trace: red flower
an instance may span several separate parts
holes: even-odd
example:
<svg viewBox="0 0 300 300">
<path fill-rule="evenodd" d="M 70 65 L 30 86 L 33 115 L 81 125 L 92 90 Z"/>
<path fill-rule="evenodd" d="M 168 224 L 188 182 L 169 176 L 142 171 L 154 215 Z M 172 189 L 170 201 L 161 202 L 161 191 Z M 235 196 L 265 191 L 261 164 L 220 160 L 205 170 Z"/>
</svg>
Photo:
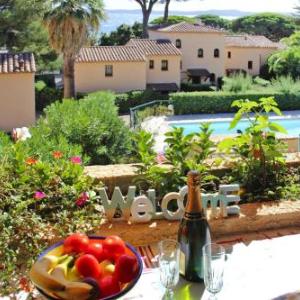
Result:
<svg viewBox="0 0 300 300">
<path fill-rule="evenodd" d="M 55 159 L 60 159 L 63 155 L 63 153 L 59 151 L 54 151 L 53 150 L 52 155 Z"/>
<path fill-rule="evenodd" d="M 36 191 L 34 195 L 34 199 L 39 200 L 40 200 L 46 197 L 46 194 L 45 193 L 40 191 Z"/>
<path fill-rule="evenodd" d="M 77 156 L 74 156 L 70 158 L 70 161 L 74 164 L 81 164 L 82 162 L 81 157 Z"/>
<path fill-rule="evenodd" d="M 83 192 L 79 198 L 75 201 L 75 204 L 79 207 L 83 207 L 89 199 L 89 194 L 87 192 Z"/>
<path fill-rule="evenodd" d="M 159 155 L 158 153 L 156 157 L 156 161 L 158 164 L 162 164 L 167 160 L 163 153 L 159 153 Z"/>
<path fill-rule="evenodd" d="M 30 157 L 26 159 L 25 163 L 28 165 L 33 165 L 37 163 L 37 159 L 33 158 L 34 157 Z"/>
</svg>

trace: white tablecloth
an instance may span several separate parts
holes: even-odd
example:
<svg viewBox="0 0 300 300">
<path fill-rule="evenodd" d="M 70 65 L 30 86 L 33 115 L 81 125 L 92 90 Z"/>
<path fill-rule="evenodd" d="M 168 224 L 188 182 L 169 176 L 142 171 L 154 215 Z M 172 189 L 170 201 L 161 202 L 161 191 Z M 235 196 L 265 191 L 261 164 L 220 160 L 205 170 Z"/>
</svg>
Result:
<svg viewBox="0 0 300 300">
<path fill-rule="evenodd" d="M 300 235 L 292 235 L 269 240 L 255 241 L 246 246 L 242 243 L 234 245 L 232 251 L 226 263 L 224 278 L 224 285 L 222 290 L 218 295 L 218 300 L 270 300 L 284 294 L 294 292 L 298 290 L 300 294 Z M 161 299 L 164 293 L 164 289 L 159 282 L 159 273 L 157 269 L 148 270 L 144 271 L 143 275 L 137 284 L 122 300 L 133 300 L 138 299 L 157 300 Z M 181 278 L 179 283 L 175 290 L 175 299 L 184 300 L 205 300 L 209 297 L 202 284 L 189 283 Z"/>
</svg>

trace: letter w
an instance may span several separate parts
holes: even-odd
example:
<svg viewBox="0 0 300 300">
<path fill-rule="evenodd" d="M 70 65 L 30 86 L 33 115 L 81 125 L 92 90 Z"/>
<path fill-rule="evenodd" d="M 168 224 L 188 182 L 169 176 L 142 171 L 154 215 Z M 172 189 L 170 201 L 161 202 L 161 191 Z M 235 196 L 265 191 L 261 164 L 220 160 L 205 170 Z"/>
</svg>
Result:
<svg viewBox="0 0 300 300">
<path fill-rule="evenodd" d="M 111 201 L 110 199 L 109 201 L 105 188 L 101 188 L 99 192 L 106 215 L 108 219 L 109 220 L 113 220 L 117 208 L 121 209 L 122 215 L 127 221 L 130 217 L 130 208 L 135 197 L 136 190 L 136 186 L 130 186 L 129 185 L 127 197 L 123 196 L 119 187 L 115 187 L 114 190 Z"/>
</svg>

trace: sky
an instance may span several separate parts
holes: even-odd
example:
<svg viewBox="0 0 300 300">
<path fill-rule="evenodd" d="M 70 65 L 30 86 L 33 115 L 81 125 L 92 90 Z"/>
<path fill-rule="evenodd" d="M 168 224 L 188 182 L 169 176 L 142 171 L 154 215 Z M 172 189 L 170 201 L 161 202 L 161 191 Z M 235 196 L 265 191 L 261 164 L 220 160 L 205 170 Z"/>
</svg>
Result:
<svg viewBox="0 0 300 300">
<path fill-rule="evenodd" d="M 300 0 L 252 0 L 248 1 L 242 0 L 189 0 L 191 1 L 183 2 L 171 1 L 170 10 L 190 11 L 197 10 L 197 11 L 202 10 L 220 9 L 221 10 L 235 9 L 243 11 L 254 12 L 262 12 L 269 11 L 276 12 L 289 13 L 293 12 L 293 8 L 299 3 L 300 5 Z M 138 9 L 141 7 L 133 0 L 104 0 L 107 9 Z M 155 10 L 163 10 L 163 5 L 159 4 L 155 5 Z"/>
</svg>

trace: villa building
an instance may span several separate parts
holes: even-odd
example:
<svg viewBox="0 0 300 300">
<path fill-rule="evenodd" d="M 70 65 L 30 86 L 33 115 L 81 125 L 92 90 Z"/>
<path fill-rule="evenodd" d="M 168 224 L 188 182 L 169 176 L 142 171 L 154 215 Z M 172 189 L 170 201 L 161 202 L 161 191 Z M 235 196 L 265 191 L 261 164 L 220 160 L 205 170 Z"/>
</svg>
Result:
<svg viewBox="0 0 300 300">
<path fill-rule="evenodd" d="M 191 24 L 186 22 L 182 22 L 177 24 L 164 26 L 154 26 L 149 28 L 149 39 L 131 39 L 125 46 L 102 46 L 82 48 L 75 63 L 75 92 L 89 92 L 104 89 L 119 92 L 124 92 L 132 90 L 143 90 L 147 88 L 162 91 L 175 91 L 180 89 L 180 83 L 188 81 L 195 83 L 217 83 L 218 79 L 236 72 L 241 72 L 253 75 L 259 75 L 261 67 L 266 63 L 267 59 L 273 52 L 278 50 L 280 45 L 271 41 L 263 36 L 241 35 L 230 35 L 222 29 L 210 27 L 201 23 Z"/>
<path fill-rule="evenodd" d="M 0 130 L 6 131 L 10 131 L 14 128 L 33 125 L 35 121 L 35 101 L 34 80 L 35 70 L 36 72 L 35 62 L 33 54 L 29 53 L 12 54 L 8 53 L 0 53 Z"/>
<path fill-rule="evenodd" d="M 147 88 L 158 89 L 164 91 L 175 91 L 179 89 L 180 85 L 180 69 L 181 53 L 170 41 L 160 40 L 138 40 L 134 39 L 129 41 L 127 45 L 123 46 L 103 46 L 82 48 L 76 61 L 75 66 L 75 91 L 83 93 L 99 90 L 110 90 L 118 92 L 124 92 L 134 90 L 144 90 Z"/>
</svg>

